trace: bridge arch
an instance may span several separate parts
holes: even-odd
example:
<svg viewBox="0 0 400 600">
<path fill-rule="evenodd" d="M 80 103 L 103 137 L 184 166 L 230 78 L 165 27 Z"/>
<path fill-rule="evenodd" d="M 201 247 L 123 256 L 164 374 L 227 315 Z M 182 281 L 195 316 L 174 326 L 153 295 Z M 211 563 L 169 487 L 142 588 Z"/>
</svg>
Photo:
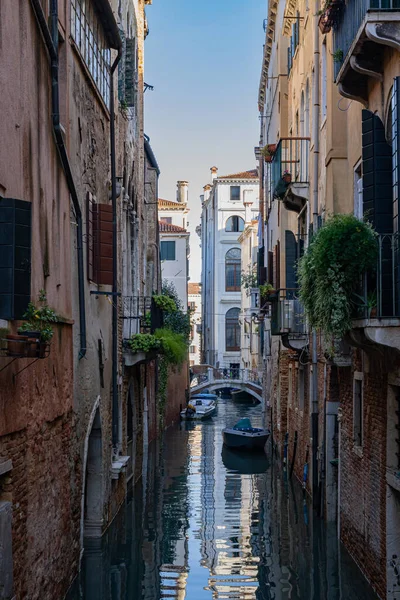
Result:
<svg viewBox="0 0 400 600">
<path fill-rule="evenodd" d="M 261 386 L 253 383 L 247 382 L 245 383 L 239 380 L 215 380 L 217 381 L 210 382 L 206 381 L 202 383 L 191 388 L 191 394 L 193 395 L 201 393 L 206 391 L 213 392 L 227 387 L 232 388 L 239 389 L 246 392 L 250 395 L 256 399 L 261 403 L 263 402 L 262 394 L 262 390 Z"/>
</svg>

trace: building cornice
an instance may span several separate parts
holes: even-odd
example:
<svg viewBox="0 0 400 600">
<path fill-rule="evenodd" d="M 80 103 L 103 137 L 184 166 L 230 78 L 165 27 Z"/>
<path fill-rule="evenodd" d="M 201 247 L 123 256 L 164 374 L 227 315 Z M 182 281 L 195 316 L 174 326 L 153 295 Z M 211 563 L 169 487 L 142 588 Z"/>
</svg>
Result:
<svg viewBox="0 0 400 600">
<path fill-rule="evenodd" d="M 263 113 L 265 101 L 265 93 L 268 76 L 269 65 L 274 37 L 278 7 L 278 0 L 270 0 L 269 4 L 267 25 L 266 30 L 266 36 L 263 55 L 261 74 L 259 87 L 258 102 L 259 112 Z"/>
</svg>

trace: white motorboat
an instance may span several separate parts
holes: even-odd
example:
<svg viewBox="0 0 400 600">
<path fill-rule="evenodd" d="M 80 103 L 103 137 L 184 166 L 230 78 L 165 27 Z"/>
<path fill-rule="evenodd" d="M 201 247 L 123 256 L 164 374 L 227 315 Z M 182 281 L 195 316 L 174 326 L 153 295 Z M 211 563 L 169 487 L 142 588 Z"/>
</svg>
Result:
<svg viewBox="0 0 400 600">
<path fill-rule="evenodd" d="M 205 398 L 193 398 L 189 404 L 187 405 L 186 409 L 182 410 L 180 414 L 182 420 L 204 420 L 209 418 L 215 413 L 216 409 L 216 405 L 214 400 Z"/>
</svg>

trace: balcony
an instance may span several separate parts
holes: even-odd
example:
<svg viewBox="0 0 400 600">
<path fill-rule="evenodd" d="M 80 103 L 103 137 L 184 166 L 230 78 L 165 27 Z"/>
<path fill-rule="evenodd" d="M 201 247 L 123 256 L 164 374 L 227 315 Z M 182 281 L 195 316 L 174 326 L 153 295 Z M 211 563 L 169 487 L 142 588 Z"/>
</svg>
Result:
<svg viewBox="0 0 400 600">
<path fill-rule="evenodd" d="M 141 333 L 154 333 L 155 330 L 163 326 L 163 313 L 156 305 L 152 297 L 140 296 L 123 296 L 122 303 L 121 318 L 123 322 L 123 353 L 125 366 L 129 367 L 153 359 L 156 355 L 141 353 L 133 353 L 127 342 L 133 335 Z"/>
<path fill-rule="evenodd" d="M 359 294 L 355 294 L 352 325 L 352 329 L 349 333 L 349 340 L 352 345 L 368 350 L 378 346 L 382 349 L 386 347 L 391 350 L 395 349 L 400 350 L 400 233 L 380 234 L 377 238 L 378 250 L 377 265 L 374 273 L 368 273 L 364 275 L 360 283 Z"/>
<path fill-rule="evenodd" d="M 299 213 L 307 202 L 309 195 L 309 168 L 310 138 L 302 137 L 293 137 L 289 138 L 281 138 L 269 163 L 270 167 L 269 172 L 269 193 L 270 201 L 276 198 L 281 200 L 287 209 Z"/>
<path fill-rule="evenodd" d="M 301 351 L 308 345 L 308 336 L 304 308 L 297 296 L 298 289 L 281 289 L 277 291 L 275 296 L 271 298 L 271 334 L 281 336 L 283 345 L 288 348 L 297 352 Z"/>
<path fill-rule="evenodd" d="M 343 6 L 335 25 L 334 36 L 334 52 L 343 56 L 343 61 L 335 62 L 335 80 L 339 87 L 339 91 L 342 96 L 356 100 L 367 106 L 368 102 L 368 83 L 369 79 L 383 80 L 383 57 L 384 47 L 388 46 L 400 50 L 400 0 L 348 0 Z"/>
</svg>

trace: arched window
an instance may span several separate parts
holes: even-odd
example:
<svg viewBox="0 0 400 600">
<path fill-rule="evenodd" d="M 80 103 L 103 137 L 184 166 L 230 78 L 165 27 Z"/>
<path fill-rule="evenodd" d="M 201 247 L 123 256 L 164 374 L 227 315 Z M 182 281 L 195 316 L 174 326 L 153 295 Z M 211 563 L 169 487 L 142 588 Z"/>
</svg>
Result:
<svg viewBox="0 0 400 600">
<path fill-rule="evenodd" d="M 239 216 L 234 215 L 236 216 L 232 216 L 227 220 L 226 224 L 225 231 L 230 232 L 242 232 L 244 229 L 244 219 Z"/>
<path fill-rule="evenodd" d="M 240 327 L 239 318 L 240 308 L 232 308 L 225 315 L 226 346 L 226 351 L 240 351 Z"/>
<path fill-rule="evenodd" d="M 241 250 L 238 248 L 232 248 L 226 253 L 225 258 L 226 291 L 240 291 L 241 287 Z"/>
</svg>

